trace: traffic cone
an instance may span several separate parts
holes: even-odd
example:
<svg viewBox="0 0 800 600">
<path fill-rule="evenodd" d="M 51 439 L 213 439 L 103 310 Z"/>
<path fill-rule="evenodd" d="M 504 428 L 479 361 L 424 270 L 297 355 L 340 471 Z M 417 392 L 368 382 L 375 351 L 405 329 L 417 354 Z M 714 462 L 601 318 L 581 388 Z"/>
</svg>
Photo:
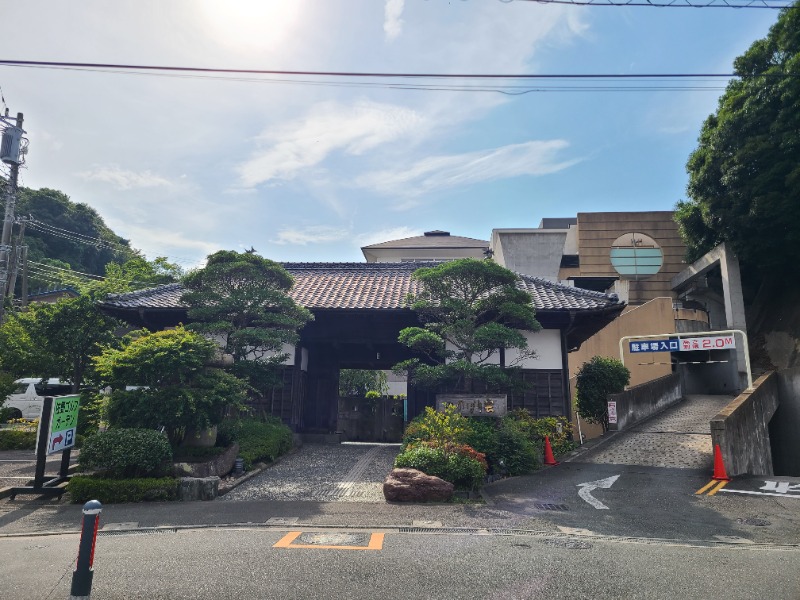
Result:
<svg viewBox="0 0 800 600">
<path fill-rule="evenodd" d="M 712 479 L 720 481 L 730 481 L 730 477 L 727 475 L 723 461 L 721 451 L 719 444 L 716 444 L 714 451 L 714 471 Z"/>
<path fill-rule="evenodd" d="M 544 464 L 548 466 L 555 466 L 559 464 L 555 459 L 553 453 L 550 441 L 549 436 L 545 435 L 544 456 Z"/>
</svg>

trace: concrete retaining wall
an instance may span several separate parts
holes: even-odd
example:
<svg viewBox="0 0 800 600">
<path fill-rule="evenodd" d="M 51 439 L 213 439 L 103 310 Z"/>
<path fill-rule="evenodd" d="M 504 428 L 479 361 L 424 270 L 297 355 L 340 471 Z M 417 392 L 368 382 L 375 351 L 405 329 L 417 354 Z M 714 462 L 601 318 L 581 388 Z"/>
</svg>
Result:
<svg viewBox="0 0 800 600">
<path fill-rule="evenodd" d="M 681 401 L 682 397 L 680 377 L 678 373 L 674 373 L 633 387 L 621 393 L 608 395 L 608 401 L 616 402 L 617 424 L 609 423 L 609 430 L 615 431 L 624 429 Z"/>
<path fill-rule="evenodd" d="M 754 389 L 742 393 L 710 421 L 713 447 L 719 444 L 727 474 L 733 476 L 745 474 L 758 475 L 773 475 L 773 468 L 769 429 L 769 423 L 777 409 L 779 404 L 779 377 L 773 371 L 759 378 L 754 384 Z"/>
<path fill-rule="evenodd" d="M 778 371 L 778 381 L 780 404 L 770 424 L 769 430 L 775 475 L 800 477 L 800 430 L 800 367 Z"/>
</svg>

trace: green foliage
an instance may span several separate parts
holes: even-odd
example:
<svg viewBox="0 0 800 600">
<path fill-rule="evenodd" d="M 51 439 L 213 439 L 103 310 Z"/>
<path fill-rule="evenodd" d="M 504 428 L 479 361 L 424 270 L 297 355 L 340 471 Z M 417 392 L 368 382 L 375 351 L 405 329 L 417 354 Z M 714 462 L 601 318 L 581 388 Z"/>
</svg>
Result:
<svg viewBox="0 0 800 600">
<path fill-rule="evenodd" d="M 101 346 L 114 343 L 116 339 L 113 332 L 120 322 L 100 313 L 96 305 L 94 296 L 86 294 L 73 298 L 62 299 L 55 303 L 34 303 L 24 312 L 12 313 L 0 327 L 0 367 L 18 377 L 36 375 L 44 377 L 58 377 L 72 383 L 74 392 L 80 389 L 84 379 L 92 373 L 92 358 L 101 352 Z"/>
<path fill-rule="evenodd" d="M 433 447 L 425 445 L 416 445 L 405 450 L 396 457 L 394 464 L 395 468 L 412 468 L 453 483 L 456 488 L 463 489 L 476 489 L 482 485 L 486 472 L 486 466 L 478 458 L 471 456 L 469 452 L 449 451 L 443 448 Z"/>
<path fill-rule="evenodd" d="M 77 427 L 77 434 L 82 435 L 92 435 L 98 431 L 101 423 L 106 417 L 108 401 L 108 396 L 101 394 L 87 391 L 81 393 Z"/>
<path fill-rule="evenodd" d="M 690 156 L 687 165 L 690 180 L 687 190 L 691 201 L 678 203 L 676 218 L 689 249 L 689 259 L 695 259 L 720 242 L 727 241 L 743 263 L 763 275 L 791 271 L 796 263 L 797 249 L 800 243 L 800 113 L 797 109 L 800 104 L 800 14 L 795 5 L 781 12 L 766 38 L 757 41 L 734 62 L 735 77 L 720 99 L 717 111 L 706 120 L 700 134 L 698 147 Z"/>
<path fill-rule="evenodd" d="M 605 431 L 608 426 L 607 403 L 609 394 L 622 392 L 630 380 L 630 371 L 617 359 L 595 356 L 579 369 L 576 380 L 577 405 L 580 415 L 590 422 L 602 424 Z"/>
<path fill-rule="evenodd" d="M 107 348 L 95 361 L 97 372 L 104 382 L 115 388 L 108 401 L 108 421 L 114 427 L 126 427 L 165 428 L 171 442 L 177 446 L 187 428 L 203 429 L 220 423 L 229 408 L 243 406 L 245 394 L 243 381 L 223 371 L 205 366 L 216 354 L 215 344 L 197 333 L 178 327 L 174 329 L 152 333 L 142 330 L 126 338 L 121 349 Z M 125 386 L 143 386 L 138 389 L 126 391 Z"/>
<path fill-rule="evenodd" d="M 167 437 L 157 431 L 146 429 L 117 429 L 99 433 L 87 438 L 80 453 L 78 461 L 82 470 L 101 471 L 106 477 L 118 479 L 144 477 L 158 474 L 164 470 L 172 458 L 172 450 Z"/>
<path fill-rule="evenodd" d="M 128 241 L 116 235 L 104 222 L 97 212 L 86 204 L 72 202 L 66 194 L 56 190 L 44 188 L 37 190 L 22 187 L 19 191 L 16 212 L 21 215 L 31 215 L 38 221 L 89 237 L 101 239 L 106 244 L 93 246 L 43 232 L 32 226 L 27 228 L 25 235 L 25 242 L 29 247 L 28 256 L 29 260 L 43 263 L 56 262 L 58 266 L 69 268 L 85 273 L 103 275 L 107 264 L 112 261 L 123 262 L 136 252 L 130 248 Z M 30 283 L 31 290 L 52 285 L 49 280 L 38 280 L 32 275 Z"/>
<path fill-rule="evenodd" d="M 498 428 L 497 451 L 496 457 L 499 468 L 498 472 L 512 476 L 522 475 L 533 471 L 540 467 L 539 452 L 533 440 L 527 436 L 525 431 L 514 418 L 506 416 L 502 419 Z"/>
<path fill-rule="evenodd" d="M 234 362 L 233 373 L 247 380 L 255 393 L 264 397 L 277 382 L 277 367 L 287 358 L 282 349 L 284 344 L 295 345 L 299 339 L 297 331 L 314 317 L 309 310 L 295 303 L 288 294 L 294 284 L 291 275 L 277 263 L 250 252 L 220 251 L 209 256 L 205 267 L 190 273 L 183 280 L 185 291 L 181 301 L 187 306 L 192 329 L 223 337 L 225 353 L 232 355 Z"/>
<path fill-rule="evenodd" d="M 124 503 L 148 501 L 171 501 L 177 498 L 178 480 L 171 477 L 149 478 L 109 479 L 89 476 L 73 476 L 66 487 L 72 503 L 84 503 L 89 500 L 99 500 L 102 504 L 117 503 Z"/>
<path fill-rule="evenodd" d="M 385 395 L 388 391 L 387 377 L 385 372 L 377 370 L 353 369 L 341 369 L 339 373 L 339 396 L 345 396 L 366 397 L 367 393 L 371 391 L 377 392 L 379 396 Z"/>
<path fill-rule="evenodd" d="M 2 429 L 0 432 L 0 450 L 34 450 L 36 446 L 36 431 L 27 431 L 16 429 Z"/>
<path fill-rule="evenodd" d="M 528 350 L 526 339 L 521 330 L 536 331 L 540 330 L 530 295 L 516 287 L 517 275 L 489 260 L 459 259 L 434 267 L 417 269 L 411 276 L 421 284 L 418 294 L 409 298 L 410 307 L 417 312 L 424 326 L 407 328 L 401 331 L 398 340 L 424 358 L 405 361 L 394 366 L 395 371 L 408 373 L 411 382 L 419 387 L 471 391 L 473 382 L 479 382 L 489 390 L 509 389 L 513 379 L 500 367 L 487 364 L 488 360 L 502 348 L 520 350 L 520 359 L 535 355 Z"/>
<path fill-rule="evenodd" d="M 469 430 L 469 423 L 466 417 L 457 412 L 456 408 L 451 405 L 446 405 L 444 411 L 439 412 L 430 407 L 425 407 L 424 413 L 419 415 L 407 425 L 404 440 L 404 445 L 419 440 L 432 442 L 436 447 L 441 447 L 447 444 L 462 443 Z"/>
<path fill-rule="evenodd" d="M 226 420 L 220 427 L 218 433 L 218 443 L 223 442 L 226 446 L 236 440 L 240 446 L 239 454 L 244 460 L 245 469 L 250 469 L 255 463 L 265 461 L 269 462 L 273 461 L 290 450 L 293 444 L 293 434 L 289 428 L 276 419 L 268 419 L 266 422 L 250 418 Z"/>
<path fill-rule="evenodd" d="M 529 438 L 542 448 L 545 436 L 549 436 L 552 449 L 555 455 L 563 454 L 574 449 L 576 444 L 572 440 L 572 425 L 564 416 L 554 417 L 534 418 L 526 409 L 518 409 L 511 412 L 512 417 Z"/>
</svg>

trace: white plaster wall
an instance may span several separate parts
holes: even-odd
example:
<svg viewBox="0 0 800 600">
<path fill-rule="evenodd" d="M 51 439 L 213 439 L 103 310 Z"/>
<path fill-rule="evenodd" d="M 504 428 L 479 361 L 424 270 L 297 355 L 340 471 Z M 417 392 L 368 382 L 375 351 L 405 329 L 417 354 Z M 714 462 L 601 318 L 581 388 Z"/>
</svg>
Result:
<svg viewBox="0 0 800 600">
<path fill-rule="evenodd" d="M 524 360 L 515 366 L 528 369 L 563 369 L 561 341 L 561 331 L 557 329 L 544 329 L 538 332 L 522 331 L 528 343 L 528 349 L 536 352 L 537 358 Z M 519 358 L 520 352 L 515 349 L 507 349 L 505 353 L 506 357 L 505 362 L 507 366 L 512 366 L 514 361 Z M 496 351 L 484 364 L 500 365 L 500 354 Z M 447 343 L 447 350 L 455 350 L 453 346 Z"/>
<path fill-rule="evenodd" d="M 288 344 L 283 344 L 281 351 L 278 353 L 266 353 L 263 358 L 267 358 L 276 354 L 288 354 L 287 359 L 281 364 L 292 366 L 295 362 L 295 346 Z M 249 353 L 246 358 L 249 360 L 252 360 L 256 358 L 255 353 Z"/>
</svg>

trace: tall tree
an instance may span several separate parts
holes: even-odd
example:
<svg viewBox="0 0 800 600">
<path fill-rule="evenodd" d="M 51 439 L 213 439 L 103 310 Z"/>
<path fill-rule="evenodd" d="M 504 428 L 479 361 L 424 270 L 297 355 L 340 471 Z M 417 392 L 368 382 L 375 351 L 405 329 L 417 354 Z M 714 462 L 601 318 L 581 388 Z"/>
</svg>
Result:
<svg viewBox="0 0 800 600">
<path fill-rule="evenodd" d="M 263 395 L 275 384 L 276 366 L 284 362 L 287 356 L 283 351 L 283 344 L 295 345 L 299 340 L 298 330 L 314 317 L 309 311 L 296 303 L 288 294 L 294 284 L 291 275 L 277 263 L 250 252 L 220 251 L 209 256 L 205 267 L 190 273 L 183 280 L 185 290 L 182 301 L 188 306 L 188 318 L 193 321 L 191 328 L 216 337 L 220 341 L 225 353 L 232 355 L 234 360 L 233 373 L 249 382 L 252 387 Z"/>
<path fill-rule="evenodd" d="M 530 294 L 516 287 L 518 276 L 490 260 L 461 259 L 447 262 L 438 266 L 418 269 L 411 276 L 420 284 L 420 291 L 409 299 L 410 307 L 417 312 L 424 326 L 407 328 L 400 331 L 399 341 L 422 356 L 425 360 L 413 359 L 395 365 L 395 371 L 407 371 L 411 382 L 422 387 L 470 391 L 474 382 L 480 382 L 491 390 L 508 389 L 513 382 L 506 369 L 491 363 L 490 359 L 503 349 L 518 349 L 522 358 L 535 355 L 528 348 L 526 338 L 521 331 L 538 331 L 541 327 L 537 320 Z"/>
<path fill-rule="evenodd" d="M 766 38 L 757 41 L 734 62 L 735 78 L 720 99 L 717 111 L 705 121 L 700 135 L 698 148 L 691 154 L 687 166 L 690 179 L 687 192 L 691 200 L 677 204 L 676 218 L 689 249 L 689 259 L 694 260 L 719 242 L 728 241 L 745 266 L 765 274 L 773 274 L 796 264 L 800 242 L 800 93 L 800 13 L 796 4 L 782 11 Z"/>
<path fill-rule="evenodd" d="M 94 361 L 99 376 L 114 388 L 109 400 L 108 413 L 110 425 L 117 427 L 165 428 L 170 441 L 175 445 L 181 441 L 188 429 L 200 430 L 220 423 L 229 407 L 241 407 L 244 396 L 244 382 L 219 369 L 208 366 L 213 361 L 216 351 L 216 344 L 197 333 L 179 327 L 175 329 L 151 333 L 144 330 L 127 335 L 120 349 L 106 348 Z M 143 387 L 131 390 L 125 390 L 130 385 Z"/>
<path fill-rule="evenodd" d="M 115 342 L 114 329 L 120 325 L 118 321 L 99 312 L 97 308 L 95 295 L 87 293 L 74 298 L 64 298 L 55 303 L 36 303 L 31 305 L 27 311 L 12 314 L 0 327 L 0 351 L 2 367 L 17 377 L 28 376 L 58 377 L 70 382 L 75 392 L 79 390 L 88 374 L 92 372 L 92 358 L 101 352 L 101 347 Z"/>
</svg>

